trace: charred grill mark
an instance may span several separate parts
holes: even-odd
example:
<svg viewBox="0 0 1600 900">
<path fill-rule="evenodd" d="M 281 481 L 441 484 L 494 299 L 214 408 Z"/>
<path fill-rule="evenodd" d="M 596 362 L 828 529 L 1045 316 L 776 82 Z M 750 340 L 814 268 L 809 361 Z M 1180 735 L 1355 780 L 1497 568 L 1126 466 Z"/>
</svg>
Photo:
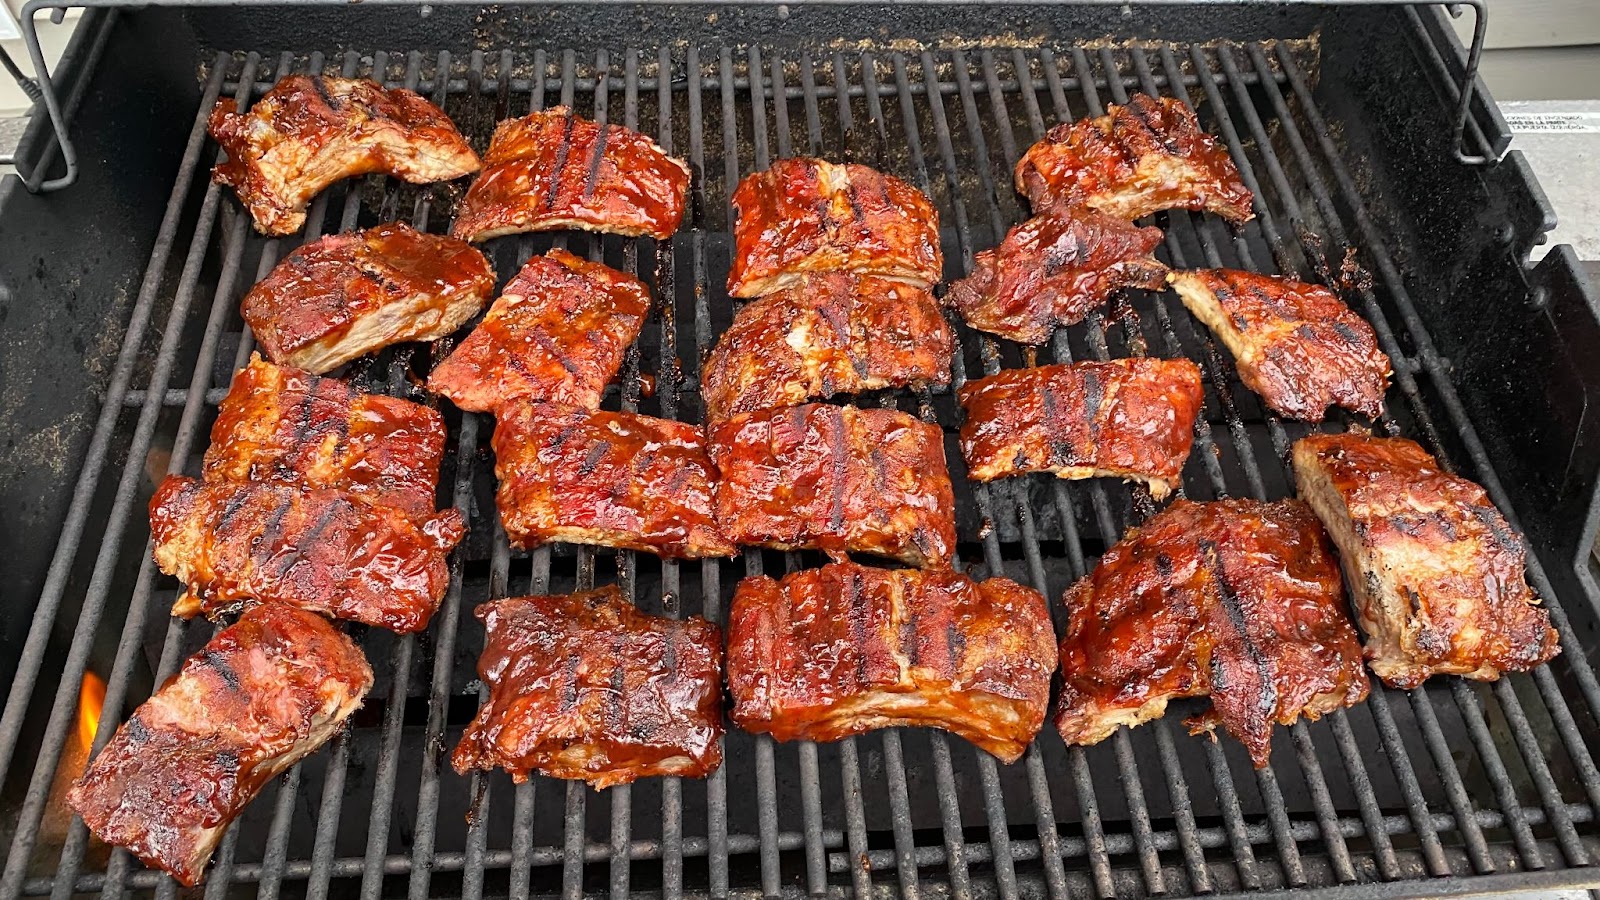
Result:
<svg viewBox="0 0 1600 900">
<path fill-rule="evenodd" d="M 579 470 L 580 475 L 587 476 L 593 473 L 612 446 L 609 441 L 601 439 L 591 446 L 584 460 L 580 465 Z"/>
<path fill-rule="evenodd" d="M 1494 509 L 1480 504 L 1474 504 L 1468 507 L 1473 515 L 1479 519 L 1488 530 L 1499 548 L 1508 553 L 1523 553 L 1522 542 L 1508 529 L 1504 520 Z"/>
<path fill-rule="evenodd" d="M 586 199 L 592 198 L 597 185 L 600 168 L 606 151 L 608 135 L 610 127 L 601 125 L 596 128 L 596 135 L 588 166 L 583 196 Z"/>
<path fill-rule="evenodd" d="M 955 674 L 961 672 L 967 639 L 965 633 L 960 629 L 954 617 L 948 617 L 944 629 L 948 653 L 950 658 L 949 665 L 951 673 Z"/>
<path fill-rule="evenodd" d="M 1162 146 L 1173 156 L 1182 156 L 1182 146 L 1172 133 L 1173 129 L 1168 128 L 1161 120 L 1163 114 L 1155 104 L 1134 100 L 1126 107 Z"/>
<path fill-rule="evenodd" d="M 847 613 L 853 645 L 856 652 L 856 684 L 865 687 L 868 683 L 867 673 L 868 653 L 866 624 L 867 612 L 865 605 L 865 588 L 862 573 L 853 570 L 849 576 L 847 599 Z"/>
<path fill-rule="evenodd" d="M 551 168 L 545 200 L 545 212 L 553 210 L 560 188 L 563 175 L 569 159 L 571 138 L 577 121 L 575 113 L 568 109 L 563 121 L 561 136 L 557 146 L 555 163 Z"/>
<path fill-rule="evenodd" d="M 1052 380 L 1046 379 L 1043 384 L 1041 395 L 1041 406 L 1044 420 L 1043 424 L 1050 450 L 1050 466 L 1069 466 L 1075 455 L 1069 435 L 1063 432 L 1064 422 L 1055 386 Z"/>
<path fill-rule="evenodd" d="M 864 209 L 854 181 L 847 176 L 846 180 L 845 195 L 851 209 L 854 224 L 865 228 L 866 222 L 866 214 Z"/>
<path fill-rule="evenodd" d="M 842 409 L 835 407 L 824 407 L 824 415 L 828 418 L 830 451 L 832 455 L 831 494 L 829 520 L 831 531 L 837 533 L 842 529 L 844 518 L 844 500 L 848 471 L 849 446 L 846 426 Z"/>
<path fill-rule="evenodd" d="M 899 605 L 905 606 L 907 617 L 900 630 L 900 637 L 902 648 L 911 666 L 919 666 L 921 659 L 921 644 L 918 626 L 920 604 L 907 602 L 906 583 L 896 578 L 890 581 L 891 597 L 900 601 Z M 891 603 L 891 608 L 896 604 Z"/>
<path fill-rule="evenodd" d="M 231 529 L 235 519 L 249 498 L 251 491 L 245 488 L 241 488 L 232 495 L 224 506 L 223 512 L 216 525 L 216 530 L 219 535 Z"/>
<path fill-rule="evenodd" d="M 308 76 L 314 90 L 322 102 L 331 110 L 338 111 L 331 94 L 329 93 L 323 76 L 319 74 Z"/>
<path fill-rule="evenodd" d="M 150 735 L 150 731 L 141 718 L 140 714 L 136 711 L 123 726 L 122 731 L 131 746 L 136 747 L 148 742 Z"/>
<path fill-rule="evenodd" d="M 1249 636 L 1245 614 L 1240 600 L 1234 588 L 1228 579 L 1215 541 L 1204 539 L 1198 542 L 1202 557 L 1215 580 L 1218 598 L 1234 631 L 1238 637 L 1251 664 L 1259 674 L 1260 692 L 1257 698 L 1257 706 L 1264 719 L 1270 719 L 1277 706 L 1277 693 L 1270 665 L 1263 651 Z"/>
<path fill-rule="evenodd" d="M 1341 320 L 1335 319 L 1332 323 L 1332 327 L 1338 334 L 1342 338 L 1348 343 L 1355 345 L 1362 344 L 1361 336 L 1348 323 Z"/>
<path fill-rule="evenodd" d="M 560 712 L 568 712 L 575 708 L 578 701 L 579 690 L 578 681 L 578 672 L 581 662 L 579 653 L 569 653 L 564 662 L 562 669 L 561 702 Z"/>
<path fill-rule="evenodd" d="M 272 574 L 272 578 L 282 578 L 303 556 L 306 549 L 316 544 L 324 531 L 328 528 L 340 512 L 346 508 L 346 503 L 340 502 L 329 503 L 319 518 L 301 538 L 278 562 L 277 570 Z"/>
<path fill-rule="evenodd" d="M 574 418 L 569 420 L 554 433 L 544 446 L 547 451 L 554 451 L 565 445 L 572 437 L 578 431 L 582 428 L 582 423 Z"/>
<path fill-rule="evenodd" d="M 580 377 L 582 372 L 557 341 L 540 326 L 534 326 L 529 329 L 529 337 L 569 373 L 576 377 Z"/>
<path fill-rule="evenodd" d="M 1099 415 L 1100 409 L 1105 399 L 1105 386 L 1099 375 L 1092 370 L 1086 368 L 1083 372 L 1086 413 L 1086 418 L 1091 446 L 1097 443 L 1100 429 L 1099 424 Z"/>
<path fill-rule="evenodd" d="M 252 540 L 251 555 L 259 564 L 268 561 L 260 557 L 264 548 L 269 548 L 280 540 L 287 515 L 293 503 L 293 495 L 291 491 L 285 490 L 281 492 L 283 498 L 267 518 L 261 533 Z M 218 539 L 222 539 L 219 534 Z"/>
<path fill-rule="evenodd" d="M 201 650 L 195 657 L 197 663 L 204 666 L 217 674 L 229 690 L 236 692 L 241 691 L 241 682 L 238 674 L 229 663 L 224 655 L 208 647 Z"/>
<path fill-rule="evenodd" d="M 298 447 L 309 439 L 315 418 L 314 414 L 315 400 L 313 385 L 308 384 L 305 391 L 301 395 L 293 410 L 292 421 L 293 433 L 290 438 L 290 446 Z"/>
<path fill-rule="evenodd" d="M 607 698 L 606 717 L 609 729 L 614 733 L 625 732 L 624 713 L 625 707 L 624 698 L 627 686 L 625 668 L 626 631 L 619 626 L 613 636 L 611 651 L 613 667 L 609 681 L 610 690 Z"/>
</svg>

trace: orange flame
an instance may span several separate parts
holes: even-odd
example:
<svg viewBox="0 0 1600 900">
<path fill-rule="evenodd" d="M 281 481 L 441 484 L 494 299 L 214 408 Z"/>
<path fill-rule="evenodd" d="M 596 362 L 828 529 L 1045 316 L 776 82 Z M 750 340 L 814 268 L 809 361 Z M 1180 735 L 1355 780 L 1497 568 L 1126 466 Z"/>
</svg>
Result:
<svg viewBox="0 0 1600 900">
<path fill-rule="evenodd" d="M 85 671 L 80 690 L 77 725 L 77 735 L 82 747 L 87 751 L 92 745 L 100 722 L 106 691 L 105 683 L 98 675 L 91 671 Z"/>
</svg>

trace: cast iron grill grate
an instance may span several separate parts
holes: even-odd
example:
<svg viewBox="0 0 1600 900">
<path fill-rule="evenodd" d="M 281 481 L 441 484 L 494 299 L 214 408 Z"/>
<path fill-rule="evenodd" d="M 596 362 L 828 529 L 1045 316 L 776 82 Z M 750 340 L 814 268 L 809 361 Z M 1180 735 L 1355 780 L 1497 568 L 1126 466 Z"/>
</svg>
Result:
<svg viewBox="0 0 1600 900">
<path fill-rule="evenodd" d="M 1487 875 L 1481 886 L 1579 884 L 1596 853 L 1600 779 L 1590 752 L 1600 688 L 1537 561 L 1530 573 L 1562 631 L 1565 652 L 1553 665 L 1485 687 L 1443 677 L 1410 694 L 1380 688 L 1362 706 L 1277 732 L 1272 767 L 1255 773 L 1238 745 L 1187 736 L 1179 725 L 1188 707 L 1090 749 L 1066 748 L 1048 728 L 1023 760 L 1009 767 L 937 731 L 884 731 L 830 745 L 785 745 L 731 731 L 726 765 L 707 782 L 658 780 L 600 792 L 540 777 L 516 787 L 504 775 L 456 777 L 444 759 L 481 695 L 472 669 L 483 635 L 467 613 L 487 596 L 577 589 L 615 579 L 646 611 L 719 617 L 738 577 L 816 564 L 810 555 L 748 552 L 738 561 L 685 564 L 571 546 L 512 554 L 494 521 L 490 418 L 449 412 L 452 440 L 440 497 L 470 515 L 474 532 L 454 560 L 450 593 L 432 629 L 420 638 L 361 634 L 380 681 L 354 727 L 270 786 L 229 832 L 201 890 L 209 900 L 256 890 L 258 897 L 511 896 L 651 893 L 668 898 L 890 892 L 964 897 L 1182 895 L 1296 887 L 1347 888 L 1367 896 L 1436 893 L 1429 876 Z M 734 309 L 722 288 L 730 250 L 727 195 L 739 178 L 781 156 L 811 154 L 872 164 L 921 186 L 940 207 L 950 279 L 1027 212 L 1010 188 L 1010 165 L 1051 123 L 1094 114 L 1136 90 L 1184 97 L 1226 144 L 1258 199 L 1259 218 L 1238 234 L 1206 216 L 1163 213 L 1163 260 L 1176 267 L 1228 265 L 1329 281 L 1346 247 L 1358 247 L 1375 283 L 1349 286 L 1346 299 L 1374 324 L 1397 372 L 1383 429 L 1414 436 L 1508 504 L 1410 300 L 1356 178 L 1314 96 L 1315 44 L 1012 47 L 998 44 L 964 49 L 852 48 L 812 55 L 755 46 L 513 54 L 221 55 L 214 61 L 111 392 L 113 429 L 94 448 L 37 626 L 51 630 L 74 556 L 98 553 L 66 660 L 23 659 L 0 732 L 0 767 L 32 772 L 0 886 L 0 897 L 178 893 L 175 883 L 95 844 L 59 811 L 60 786 L 81 769 L 88 746 L 76 733 L 85 670 L 105 682 L 103 745 L 113 726 L 212 631 L 165 617 L 174 586 L 150 566 L 143 502 L 162 473 L 195 470 L 218 399 L 252 347 L 236 315 L 239 296 L 300 240 L 396 218 L 442 232 L 459 188 L 417 188 L 374 177 L 330 190 L 312 205 L 305 236 L 265 241 L 205 174 L 217 150 L 204 137 L 205 115 L 220 94 L 248 103 L 287 72 L 328 70 L 410 86 L 442 103 L 481 150 L 496 120 L 557 103 L 649 133 L 695 168 L 692 221 L 666 244 L 567 234 L 499 239 L 488 248 L 502 280 L 553 242 L 640 274 L 657 287 L 658 304 L 606 405 L 698 421 L 697 368 Z M 1171 295 L 1137 294 L 1042 347 L 1038 362 L 1140 354 L 1192 356 L 1207 375 L 1207 409 L 1184 485 L 1188 497 L 1289 495 L 1286 448 L 1307 429 L 1265 413 L 1200 327 Z M 1104 547 L 1156 508 L 1141 488 L 1041 480 L 958 489 L 963 564 L 978 576 L 1002 572 L 1058 597 Z M 355 365 L 351 378 L 368 388 L 410 397 L 442 347 L 401 347 Z M 956 382 L 1024 362 L 1021 350 L 962 328 Z M 877 394 L 864 399 L 936 418 L 953 435 L 953 399 L 940 395 Z M 39 757 L 15 758 L 25 708 L 54 691 Z M 1431 49 L 1422 18 L 1409 8 L 1394 18 Z M 117 485 L 95 482 L 107 458 L 121 466 Z"/>
</svg>

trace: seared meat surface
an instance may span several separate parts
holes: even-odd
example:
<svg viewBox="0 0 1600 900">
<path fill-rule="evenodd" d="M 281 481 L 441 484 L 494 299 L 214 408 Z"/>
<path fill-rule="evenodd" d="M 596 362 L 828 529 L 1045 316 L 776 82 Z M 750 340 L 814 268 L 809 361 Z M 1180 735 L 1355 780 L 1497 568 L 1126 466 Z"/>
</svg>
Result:
<svg viewBox="0 0 1600 900">
<path fill-rule="evenodd" d="M 721 476 L 716 489 L 716 519 L 733 543 L 787 549 L 817 548 L 837 557 L 851 551 L 879 554 L 919 566 L 943 566 L 955 548 L 953 497 L 940 428 L 895 410 L 809 405 L 745 413 L 709 428 L 710 455 Z"/>
<path fill-rule="evenodd" d="M 473 242 L 520 232 L 572 229 L 665 239 L 677 231 L 684 216 L 691 172 L 686 162 L 670 156 L 647 136 L 615 124 L 603 126 L 559 106 L 500 122 L 484 157 L 484 169 L 461 202 L 450 233 Z"/>
<path fill-rule="evenodd" d="M 639 279 L 555 247 L 546 255 L 533 257 L 506 286 L 481 323 L 431 374 L 427 386 L 469 412 L 493 412 L 509 400 L 524 400 L 597 409 L 606 386 L 619 370 L 626 348 L 636 339 L 650 306 L 649 290 Z"/>
<path fill-rule="evenodd" d="M 1241 381 L 1264 400 L 1268 407 L 1286 417 L 1309 421 L 1321 421 L 1329 405 L 1337 405 L 1375 419 L 1381 412 L 1391 370 L 1389 358 L 1380 350 L 1372 327 L 1325 287 L 1241 270 L 1214 269 L 1173 272 L 1167 277 L 1187 308 L 1221 339 L 1235 359 Z"/>
<path fill-rule="evenodd" d="M 237 373 L 219 409 L 201 472 L 206 483 L 266 482 L 342 490 L 373 503 L 393 507 L 417 519 L 432 516 L 447 429 L 438 411 L 404 400 L 361 392 L 338 380 L 278 366 L 253 355 L 249 366 Z"/>
<path fill-rule="evenodd" d="M 901 180 L 858 164 L 837 164 L 811 158 L 786 158 L 742 180 L 731 197 L 738 217 L 734 227 L 735 250 L 728 280 L 728 292 L 735 297 L 758 297 L 792 286 L 807 272 L 845 271 L 893 278 L 926 289 L 939 282 L 943 265 L 937 211 L 925 195 Z"/>
<path fill-rule="evenodd" d="M 233 98 L 220 99 L 210 116 L 209 131 L 229 157 L 213 169 L 213 181 L 233 187 L 263 235 L 291 235 L 304 225 L 306 204 L 326 187 L 345 178 L 378 172 L 414 183 L 447 181 L 479 170 L 480 161 L 443 111 L 409 89 L 385 89 L 374 81 L 319 75 L 290 75 L 283 78 L 247 112 L 241 115 Z"/>
<path fill-rule="evenodd" d="M 215 615 L 254 602 L 278 602 L 403 633 L 424 630 L 448 587 L 447 555 L 465 534 L 460 511 L 451 509 L 417 520 L 396 509 L 371 504 L 348 492 L 263 483 L 205 484 L 178 475 L 167 478 L 151 499 L 150 514 L 155 560 L 163 573 L 175 576 L 188 587 L 172 608 L 175 616 Z"/>
<path fill-rule="evenodd" d="M 718 627 L 697 616 L 681 621 L 641 614 L 614 586 L 577 594 L 507 598 L 481 605 L 475 613 L 487 630 L 487 641 L 477 669 L 490 694 L 453 753 L 452 764 L 460 775 L 476 769 L 504 768 L 519 783 L 535 772 L 556 778 L 583 780 L 599 789 L 651 776 L 705 777 L 722 763 L 722 636 Z"/>
<path fill-rule="evenodd" d="M 457 330 L 485 306 L 494 288 L 495 274 L 483 255 L 466 243 L 452 238 L 418 232 L 402 222 L 394 222 L 363 231 L 331 235 L 295 249 L 243 298 L 240 311 L 267 356 L 275 362 L 322 374 L 359 357 L 395 343 L 436 340 Z"/>
<path fill-rule="evenodd" d="M 970 478 L 980 482 L 1030 472 L 1052 472 L 1063 478 L 1116 477 L 1146 482 L 1156 500 L 1164 498 L 1179 481 L 1192 444 L 1194 424 L 1204 399 L 1198 366 L 1186 359 L 1131 358 L 1007 370 L 963 385 L 957 396 L 967 416 L 959 435 Z"/>
<path fill-rule="evenodd" d="M 237 623 L 220 631 L 123 724 L 68 793 L 68 802 L 98 839 L 127 849 L 150 866 L 164 870 L 185 886 L 195 885 L 229 825 L 269 781 L 324 744 L 361 704 L 373 681 L 373 673 L 357 645 L 319 616 L 283 605 L 265 604 L 246 611 Z"/>
<path fill-rule="evenodd" d="M 1310 509 L 1298 501 L 1227 500 L 1202 503 L 1179 500 L 1109 549 L 1093 572 L 1069 589 L 1062 600 L 1070 617 L 1060 648 L 1063 683 L 1055 723 L 1067 744 L 1094 744 L 1124 725 L 1133 726 L 1161 716 L 1171 699 L 1210 695 L 1212 710 L 1188 724 L 1197 732 L 1219 724 L 1244 744 L 1258 769 L 1268 764 L 1272 724 L 1286 725 L 1360 702 L 1369 693 L 1357 637 L 1346 616 L 1341 581 L 1332 549 Z"/>
<path fill-rule="evenodd" d="M 501 521 L 514 547 L 530 548 L 554 541 L 610 546 L 684 558 L 731 556 L 737 551 L 713 520 L 713 485 L 716 477 L 699 427 L 637 414 L 531 404 L 511 404 L 501 410 L 493 437 Z"/>
<path fill-rule="evenodd" d="M 1003 577 L 978 583 L 950 571 L 888 571 L 845 562 L 791 574 L 779 581 L 760 575 L 740 581 L 730 610 L 727 669 L 733 721 L 748 732 L 772 734 L 780 742 L 799 739 L 830 741 L 888 726 L 931 726 L 951 731 L 1008 763 L 1019 758 L 1044 722 L 1055 661 L 1051 622 L 1043 596 Z"/>
<path fill-rule="evenodd" d="M 973 328 L 1027 344 L 1045 343 L 1055 327 L 1077 324 L 1118 289 L 1131 287 L 1150 289 L 1164 288 L 1168 268 L 1150 255 L 1164 238 L 1160 228 L 1139 228 L 1126 221 L 1080 206 L 1050 209 L 1011 229 L 1000 246 L 977 253 L 972 274 L 952 284 L 945 299 Z"/>
<path fill-rule="evenodd" d="M 719 421 L 737 413 L 797 404 L 834 395 L 921 383 L 938 386 L 948 385 L 955 340 L 935 298 L 925 290 L 892 280 L 835 273 L 804 275 L 791 286 L 745 305 L 722 335 L 703 369 L 702 389 L 708 421 Z"/>
<path fill-rule="evenodd" d="M 1135 94 L 1126 105 L 1109 104 L 1107 115 L 1057 125 L 1025 153 L 1015 169 L 1015 185 L 1038 212 L 1057 207 L 1084 205 L 1129 222 L 1164 209 L 1208 210 L 1238 225 L 1253 218 L 1253 194 L 1245 187 L 1231 159 L 1213 136 L 1202 130 L 1192 110 L 1178 99 Z"/>
<path fill-rule="evenodd" d="M 1296 442 L 1292 454 L 1299 490 L 1325 524 L 1339 548 L 1366 641 L 1366 656 L 1374 672 L 1390 686 L 1410 690 L 1435 674 L 1452 674 L 1492 682 L 1504 672 L 1526 672 L 1560 653 L 1557 633 L 1526 581 L 1524 545 L 1478 484 L 1442 471 L 1436 460 L 1412 440 L 1351 434 L 1313 434 Z"/>
</svg>

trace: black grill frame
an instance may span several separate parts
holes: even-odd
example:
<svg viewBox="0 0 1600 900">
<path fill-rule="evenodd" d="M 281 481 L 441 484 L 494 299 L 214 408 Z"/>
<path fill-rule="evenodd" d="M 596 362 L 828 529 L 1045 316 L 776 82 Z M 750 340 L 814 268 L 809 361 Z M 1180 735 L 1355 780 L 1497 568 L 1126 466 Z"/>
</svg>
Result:
<svg viewBox="0 0 1600 900">
<path fill-rule="evenodd" d="M 491 850 L 484 811 L 460 848 L 432 846 L 441 789 L 504 806 L 505 779 L 438 774 L 451 697 L 466 688 L 456 665 L 463 607 L 481 580 L 489 594 L 589 586 L 596 579 L 594 551 L 534 552 L 523 571 L 496 532 L 481 566 L 462 550 L 430 646 L 406 637 L 390 645 L 379 743 L 366 853 L 342 856 L 336 847 L 343 791 L 354 736 L 342 734 L 329 749 L 315 845 L 307 858 L 287 859 L 299 766 L 255 804 L 274 811 L 261 863 L 235 862 L 238 828 L 219 851 L 205 894 L 219 899 L 231 883 L 255 881 L 270 900 L 289 882 L 318 898 L 359 885 L 363 899 L 401 892 L 421 900 L 436 873 L 461 871 L 461 896 L 499 892 L 484 876 L 506 867 L 508 896 L 529 897 L 537 871 L 554 892 L 628 894 L 640 859 L 660 861 L 663 896 L 869 892 L 876 886 L 968 896 L 1173 894 L 1311 886 L 1370 896 L 1439 893 L 1423 875 L 1476 875 L 1480 887 L 1590 884 L 1600 783 L 1589 749 L 1600 690 L 1553 586 L 1536 559 L 1530 573 L 1562 631 L 1565 654 L 1556 666 L 1480 688 L 1449 678 L 1406 696 L 1378 687 L 1364 708 L 1392 766 L 1399 802 L 1381 799 L 1349 713 L 1286 730 L 1270 770 L 1250 776 L 1231 747 L 1173 735 L 1176 714 L 1090 750 L 1034 749 L 1011 770 L 938 733 L 926 735 L 939 815 L 917 819 L 911 791 L 929 777 L 906 769 L 907 746 L 924 735 L 886 731 L 837 746 L 844 825 L 826 828 L 819 748 L 796 745 L 801 829 L 780 825 L 779 761 L 792 751 L 749 737 L 708 784 L 705 835 L 682 835 L 683 784 L 661 784 L 662 838 L 634 840 L 630 788 L 608 790 L 610 839 L 596 841 L 585 826 L 591 792 L 563 786 L 562 842 L 537 842 L 533 820 L 555 800 L 553 781 L 512 790 L 515 829 Z M 1396 362 L 1396 425 L 1485 483 L 1502 509 L 1512 509 L 1417 313 L 1290 43 L 1240 46 L 868 51 L 879 64 L 858 97 L 866 115 L 831 101 L 854 69 L 849 55 L 787 57 L 759 46 L 645 55 L 509 54 L 407 55 L 399 82 L 447 102 L 462 97 L 474 122 L 526 111 L 525 94 L 613 117 L 617 90 L 629 125 L 649 103 L 687 105 L 688 132 L 657 133 L 670 151 L 686 152 L 697 171 L 694 220 L 653 263 L 649 242 L 607 242 L 628 267 L 641 267 L 690 313 L 700 359 L 730 310 L 720 288 L 727 210 L 711 203 L 742 175 L 794 150 L 838 157 L 909 135 L 905 160 L 886 165 L 939 200 L 956 275 L 1019 214 L 1003 173 L 1048 121 L 1096 113 L 1131 90 L 1185 88 L 1269 208 L 1240 238 L 1198 215 L 1162 215 L 1169 263 L 1310 271 L 1308 258 L 1358 241 L 1378 283 L 1353 297 Z M 209 185 L 190 224 L 191 192 L 212 154 L 197 117 L 170 205 L 108 399 L 109 428 L 86 478 L 95 479 L 114 440 L 131 451 L 116 492 L 45 746 L 60 746 L 77 685 L 115 585 L 116 558 L 140 552 L 121 530 L 142 520 L 143 456 L 169 434 L 174 472 L 198 461 L 200 430 L 249 344 L 232 344 L 232 368 L 223 366 L 247 260 L 257 252 L 257 279 L 293 244 L 256 239 L 226 192 Z M 1207 418 L 1186 483 L 1193 496 L 1283 494 L 1282 458 L 1297 427 L 1276 422 L 1236 388 L 1229 366 L 1171 296 L 1142 297 L 1055 339 L 1052 358 L 1151 351 L 1198 354 L 1208 379 Z M 1114 485 L 1035 483 L 975 487 L 971 500 L 988 529 L 963 528 L 975 566 L 1039 585 L 1053 602 L 1093 554 L 1149 509 L 1148 498 Z M 56 877 L 28 874 L 28 807 L 0 882 L 0 896 L 151 890 L 170 897 L 176 886 L 114 854 L 105 874 L 80 872 L 81 822 Z M 661 564 L 659 595 L 638 597 L 645 609 L 718 613 L 737 575 L 804 564 L 803 557 L 746 553 L 741 566 Z M 411 199 L 413 224 L 423 228 L 449 192 L 409 190 L 371 180 L 318 198 L 309 218 L 314 236 L 340 201 L 339 230 L 382 219 Z M 107 724 L 137 699 L 127 677 L 168 594 L 153 575 L 146 546 L 107 699 Z M 443 493 L 484 531 L 487 420 L 469 414 L 451 422 L 455 453 Z M 428 683 L 415 830 L 406 853 L 390 852 L 412 679 Z M 220 54 L 212 63 L 200 111 L 226 90 L 254 97 L 263 59 Z M 756 828 L 728 833 L 727 770 L 738 766 L 755 782 Z M 0 736 L 11 755 L 44 658 L 21 664 Z M 181 233 L 191 236 L 155 355 L 144 335 Z M 1395 19 L 1449 71 L 1436 10 L 1404 10 Z M 965 329 L 957 379 L 1017 357 Z M 1201 822 L 1179 750 L 1201 751 L 1218 812 Z M 171 622 L 160 645 L 157 682 L 209 629 Z M 391 354 L 357 375 L 369 386 L 407 395 L 406 356 Z M 888 827 L 868 828 L 871 788 L 860 770 L 880 759 L 887 785 Z M 1457 764 L 1442 713 L 1469 739 L 1481 776 L 1470 779 Z M 1292 816 L 1278 777 L 1299 768 L 1312 808 Z M 685 413 L 670 367 L 657 373 L 656 413 Z M 26 799 L 43 812 L 57 763 L 46 753 Z M 618 404 L 641 402 L 640 351 L 626 362 Z M 1528 716 L 1531 708 L 1568 760 L 1553 774 Z M 497 270 L 509 277 L 508 244 L 521 259 L 547 238 L 497 243 Z M 982 817 L 960 806 L 958 783 L 976 775 Z M 950 426 L 948 395 L 907 403 Z M 646 337 L 682 345 L 676 315 L 656 323 Z M 640 561 L 621 553 L 616 575 L 632 597 Z M 1144 783 L 1137 744 L 1153 744 L 1161 774 Z M 57 603 L 84 529 L 80 521 L 57 580 Z M 1347 780 L 1354 806 L 1337 806 L 1328 774 Z M 367 63 L 355 52 L 336 57 L 347 74 L 366 74 Z M 653 62 L 683 73 L 669 83 L 640 74 Z M 1492 789 L 1493 808 L 1468 796 L 1468 779 Z M 705 858 L 705 876 L 686 886 L 685 861 Z M 1164 789 L 1170 807 L 1158 823 L 1147 810 Z M 374 53 L 371 68 L 391 74 L 401 61 Z M 272 71 L 321 63 L 284 54 Z M 1016 807 L 1018 793 L 1032 806 L 1033 838 Z M 1126 824 L 1101 815 L 1105 802 L 1127 809 Z M 1064 557 L 1041 553 L 1055 527 Z M 662 604 L 697 582 L 701 598 Z M 1496 741 L 1489 719 L 1510 729 L 1510 747 Z M 1079 812 L 1075 822 L 1055 812 L 1063 797 Z M 830 145 L 829 106 L 845 139 Z M 529 79 L 498 76 L 531 61 Z M 1094 781 L 1113 770 L 1123 793 Z M 708 143 L 724 149 L 720 178 Z M 419 648 L 432 673 L 412 672 Z M 456 77 L 424 79 L 429 64 Z M 1431 762 L 1438 784 L 1417 777 Z M 132 430 L 116 421 L 137 409 Z M 169 386 L 187 370 L 187 390 Z"/>
</svg>

